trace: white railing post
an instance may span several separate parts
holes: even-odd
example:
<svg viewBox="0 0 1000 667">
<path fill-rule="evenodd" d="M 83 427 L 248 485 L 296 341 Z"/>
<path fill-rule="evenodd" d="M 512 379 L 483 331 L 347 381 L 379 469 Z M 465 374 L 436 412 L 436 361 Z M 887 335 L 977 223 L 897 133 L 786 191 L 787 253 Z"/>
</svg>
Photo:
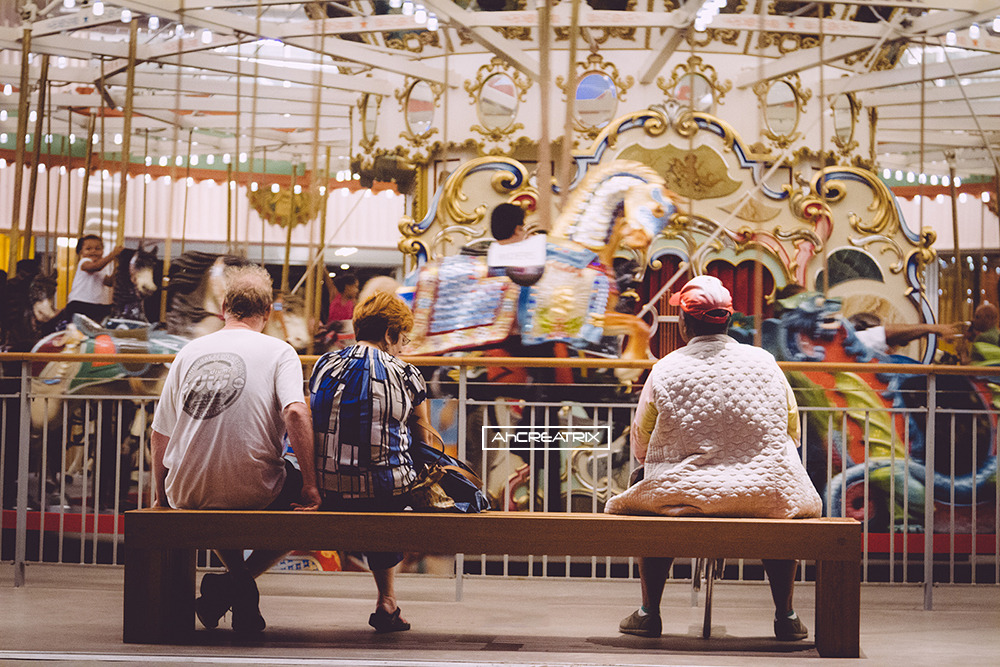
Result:
<svg viewBox="0 0 1000 667">
<path fill-rule="evenodd" d="M 459 366 L 458 407 L 458 433 L 457 438 L 458 458 L 463 461 L 467 460 L 467 416 L 468 400 L 467 375 L 465 367 Z M 455 599 L 460 602 L 463 598 L 464 568 L 464 554 L 455 554 L 456 582 Z"/>
<path fill-rule="evenodd" d="M 21 587 L 25 585 L 25 572 L 27 529 L 27 514 L 29 475 L 30 419 L 28 396 L 29 388 L 29 362 L 21 361 L 21 383 L 19 401 L 19 430 L 16 511 L 14 587 Z"/>
<path fill-rule="evenodd" d="M 933 609 L 934 524 L 934 486 L 936 431 L 936 378 L 935 374 L 928 374 L 927 379 L 927 418 L 925 432 L 925 449 L 924 453 L 925 467 L 924 492 L 924 610 L 929 611 Z"/>
</svg>

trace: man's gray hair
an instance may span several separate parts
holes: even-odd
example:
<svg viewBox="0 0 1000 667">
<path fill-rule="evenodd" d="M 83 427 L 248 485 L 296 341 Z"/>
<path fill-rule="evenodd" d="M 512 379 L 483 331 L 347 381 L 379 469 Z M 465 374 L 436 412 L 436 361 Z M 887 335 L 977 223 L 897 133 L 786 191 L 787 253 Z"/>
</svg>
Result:
<svg viewBox="0 0 1000 667">
<path fill-rule="evenodd" d="M 273 283 L 270 275 L 262 266 L 254 264 L 227 267 L 224 274 L 226 286 L 226 311 L 238 319 L 246 319 L 267 315 L 273 304 Z"/>
</svg>

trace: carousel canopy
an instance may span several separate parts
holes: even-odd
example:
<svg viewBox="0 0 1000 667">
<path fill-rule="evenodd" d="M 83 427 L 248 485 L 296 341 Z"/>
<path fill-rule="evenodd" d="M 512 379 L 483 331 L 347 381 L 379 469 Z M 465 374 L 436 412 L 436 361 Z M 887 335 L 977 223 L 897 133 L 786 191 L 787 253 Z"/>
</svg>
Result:
<svg viewBox="0 0 1000 667">
<path fill-rule="evenodd" d="M 317 157 L 330 147 L 333 172 L 346 172 L 365 137 L 360 104 L 365 94 L 399 99 L 419 127 L 419 103 L 435 96 L 402 96 L 417 80 L 450 97 L 452 106 L 471 104 L 463 87 L 482 64 L 497 56 L 511 69 L 511 80 L 555 86 L 568 69 L 554 60 L 550 69 L 547 53 L 577 48 L 580 54 L 614 54 L 615 81 L 650 87 L 682 57 L 720 58 L 726 65 L 721 73 L 736 91 L 796 75 L 809 81 L 814 95 L 850 95 L 850 110 L 876 129 L 858 151 L 875 167 L 897 173 L 955 170 L 962 178 L 995 174 L 1000 135 L 997 100 L 1000 96 L 1000 1 L 968 0 L 793 2 L 778 0 L 566 0 L 543 7 L 534 0 L 393 0 L 289 3 L 272 0 L 1 0 L 0 5 L 0 131 L 8 149 L 18 128 L 19 94 L 25 79 L 32 94 L 29 109 L 36 110 L 44 57 L 48 57 L 45 133 L 78 138 L 87 135 L 89 120 L 109 153 L 124 140 L 128 85 L 132 85 L 131 153 L 149 164 L 170 164 L 195 155 L 202 169 L 264 158 L 276 169 L 283 163 L 319 164 Z M 433 124 L 446 124 L 438 138 L 460 146 L 466 128 L 447 127 L 447 114 L 439 114 Z M 586 113 L 586 102 L 599 103 L 601 91 L 588 98 L 577 90 L 577 113 Z M 394 128 L 381 132 L 387 145 L 400 144 Z M 482 93 L 482 106 L 505 92 L 499 88 Z M 23 52 L 31 53 L 27 73 L 19 66 Z M 565 103 L 556 89 L 551 107 Z"/>
</svg>

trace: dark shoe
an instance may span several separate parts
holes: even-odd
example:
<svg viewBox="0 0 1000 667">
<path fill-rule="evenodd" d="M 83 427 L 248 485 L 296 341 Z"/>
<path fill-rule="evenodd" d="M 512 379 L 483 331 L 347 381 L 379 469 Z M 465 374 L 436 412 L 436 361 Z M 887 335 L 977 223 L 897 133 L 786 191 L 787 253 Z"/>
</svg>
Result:
<svg viewBox="0 0 1000 667">
<path fill-rule="evenodd" d="M 208 573 L 203 576 L 200 586 L 201 595 L 196 599 L 195 606 L 197 617 L 207 629 L 213 629 L 217 627 L 219 621 L 229 610 L 232 605 L 233 590 L 229 574 L 222 574 Z"/>
<path fill-rule="evenodd" d="M 410 630 L 411 624 L 400 619 L 400 609 L 398 606 L 394 612 L 390 613 L 379 607 L 376 611 L 370 615 L 369 621 L 369 625 L 374 628 L 376 632 L 381 633 L 396 632 Z"/>
<path fill-rule="evenodd" d="M 808 635 L 808 630 L 798 617 L 774 619 L 774 633 L 776 638 L 781 641 L 795 641 L 805 639 Z"/>
<path fill-rule="evenodd" d="M 640 616 L 639 609 L 621 621 L 618 629 L 621 633 L 650 638 L 657 638 L 661 636 L 662 628 L 661 616 L 649 614 Z"/>
<path fill-rule="evenodd" d="M 232 606 L 232 627 L 235 632 L 242 634 L 254 634 L 262 632 L 265 628 L 266 624 L 259 610 L 259 592 L 253 577 L 246 575 L 234 581 L 234 590 Z"/>
</svg>

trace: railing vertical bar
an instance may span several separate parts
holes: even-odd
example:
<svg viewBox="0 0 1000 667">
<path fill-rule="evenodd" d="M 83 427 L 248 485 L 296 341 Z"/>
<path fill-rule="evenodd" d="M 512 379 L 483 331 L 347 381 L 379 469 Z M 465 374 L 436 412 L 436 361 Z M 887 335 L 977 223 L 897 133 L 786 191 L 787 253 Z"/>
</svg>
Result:
<svg viewBox="0 0 1000 667">
<path fill-rule="evenodd" d="M 909 566 L 910 556 L 908 535 L 909 537 L 909 501 L 910 479 L 909 469 L 910 459 L 910 448 L 908 444 L 910 442 L 910 421 L 908 414 L 904 422 L 904 442 L 907 444 L 904 449 L 903 504 L 903 535 L 902 558 L 902 579 L 903 583 L 909 583 Z"/>
<path fill-rule="evenodd" d="M 0 514 L 8 505 L 8 500 L 7 496 L 8 490 L 5 483 L 7 478 L 7 465 L 6 454 L 8 447 L 6 440 L 8 432 L 7 426 L 8 416 L 8 407 L 13 400 L 5 396 L 0 399 L 0 435 Z M 4 540 L 0 540 L 0 562 L 6 560 L 6 553 L 3 547 Z"/>
<path fill-rule="evenodd" d="M 977 492 L 976 492 L 978 477 L 978 451 L 978 433 L 979 419 L 978 415 L 972 415 L 972 468 L 971 473 L 972 477 L 971 500 L 971 524 L 970 528 L 971 536 L 971 550 L 969 559 L 970 565 L 970 583 L 975 585 L 976 581 L 977 543 Z"/>
<path fill-rule="evenodd" d="M 99 541 L 98 528 L 98 521 L 102 496 L 104 492 L 102 485 L 105 481 L 103 473 L 104 460 L 104 438 L 109 435 L 104 432 L 104 423 L 105 405 L 104 401 L 98 400 L 96 404 L 97 408 L 97 418 L 95 423 L 96 435 L 95 441 L 94 490 L 92 495 L 93 521 L 91 533 L 92 564 L 98 564 L 98 545 Z"/>
<path fill-rule="evenodd" d="M 113 508 L 113 534 L 111 563 L 118 564 L 119 523 L 122 476 L 122 467 L 123 453 L 122 446 L 123 438 L 124 400 L 118 399 L 116 411 L 117 415 L 115 434 L 116 445 L 115 476 L 113 491 L 114 495 Z"/>
<path fill-rule="evenodd" d="M 950 479 L 949 494 L 949 583 L 955 583 L 955 567 L 956 545 L 955 541 L 956 525 L 955 500 L 956 470 L 955 466 L 956 462 L 956 422 L 958 415 L 952 413 L 951 420 L 951 436 L 949 446 Z"/>
<path fill-rule="evenodd" d="M 484 448 L 481 461 L 482 477 L 487 489 L 489 488 L 489 482 L 487 478 L 489 451 Z M 486 576 L 486 554 L 479 554 L 480 564 L 480 576 Z M 482 422 L 484 426 L 489 425 L 489 411 L 485 405 L 481 407 L 482 413 Z M 507 511 L 506 496 L 504 496 L 504 504 L 500 511 Z M 509 494 L 509 482 L 506 487 Z"/>
<path fill-rule="evenodd" d="M 85 399 L 83 413 L 84 419 L 82 431 L 83 442 L 81 506 L 80 510 L 81 518 L 80 543 L 80 564 L 85 563 L 86 535 L 86 513 L 88 505 L 89 491 L 89 482 L 88 467 L 90 443 L 90 422 L 91 402 Z"/>
<path fill-rule="evenodd" d="M 866 410 L 864 414 L 864 456 L 863 499 L 864 505 L 862 531 L 863 531 L 862 582 L 867 584 L 869 576 L 869 556 L 870 516 L 870 475 L 868 462 L 870 458 L 870 411 Z"/>
<path fill-rule="evenodd" d="M 65 514 L 68 504 L 66 496 L 67 459 L 69 440 L 69 416 L 68 401 L 63 400 L 61 404 L 62 420 L 62 426 L 61 467 L 59 501 L 60 499 L 59 516 L 58 543 L 58 554 L 57 559 L 59 563 L 63 563 L 64 559 L 65 529 Z"/>
<path fill-rule="evenodd" d="M 833 451 L 834 447 L 833 436 L 833 410 L 827 413 L 828 421 L 826 450 L 827 456 L 827 476 L 825 488 L 826 488 L 826 500 L 827 516 L 830 517 L 836 516 L 832 504 L 832 481 L 834 476 L 833 469 Z"/>
<path fill-rule="evenodd" d="M 458 407 L 457 440 L 458 458 L 463 461 L 467 461 L 467 415 L 468 403 L 467 374 L 464 368 L 459 368 Z M 464 593 L 464 554 L 455 554 L 455 576 L 456 580 L 455 599 L 458 602 L 462 601 Z M 485 452 L 482 457 L 485 459 Z"/>
<path fill-rule="evenodd" d="M 933 582 L 934 548 L 933 544 L 934 530 L 934 469 L 936 438 L 936 414 L 937 408 L 936 397 L 936 378 L 935 374 L 928 374 L 927 379 L 927 420 L 925 450 L 924 509 L 924 561 L 923 565 L 924 609 L 930 612 L 933 608 Z"/>
<path fill-rule="evenodd" d="M 140 423 L 139 434 L 137 438 L 138 455 L 137 456 L 137 508 L 142 509 L 145 505 L 145 485 L 146 481 L 145 476 L 145 455 L 147 424 L 147 409 L 149 401 L 143 401 L 140 408 L 141 412 L 139 418 Z"/>
<path fill-rule="evenodd" d="M 846 503 L 847 499 L 847 477 L 846 473 L 848 465 L 847 436 L 848 431 L 847 418 L 847 411 L 842 411 L 841 416 L 840 458 L 841 460 L 840 478 L 841 476 L 841 504 L 839 516 L 846 517 L 847 513 Z"/>
<path fill-rule="evenodd" d="M 41 434 L 41 455 L 38 484 L 39 512 L 40 520 L 38 534 L 38 550 L 37 561 L 40 562 L 44 560 L 45 521 L 48 507 L 46 490 L 48 469 L 48 423 L 42 425 Z M 49 398 L 45 397 L 43 401 L 44 414 L 48 416 L 48 406 Z"/>
<path fill-rule="evenodd" d="M 17 493 L 15 540 L 14 569 L 14 587 L 23 587 L 25 583 L 25 569 L 27 530 L 27 511 L 30 437 L 29 392 L 29 362 L 21 361 L 21 380 L 19 396 L 19 427 Z"/>
<path fill-rule="evenodd" d="M 888 532 L 889 536 L 889 551 L 888 578 L 890 584 L 895 582 L 895 557 L 896 527 L 895 523 L 896 509 L 895 483 L 896 477 L 896 427 L 895 414 L 890 411 L 889 415 L 890 439 L 890 448 L 889 503 Z"/>
</svg>

